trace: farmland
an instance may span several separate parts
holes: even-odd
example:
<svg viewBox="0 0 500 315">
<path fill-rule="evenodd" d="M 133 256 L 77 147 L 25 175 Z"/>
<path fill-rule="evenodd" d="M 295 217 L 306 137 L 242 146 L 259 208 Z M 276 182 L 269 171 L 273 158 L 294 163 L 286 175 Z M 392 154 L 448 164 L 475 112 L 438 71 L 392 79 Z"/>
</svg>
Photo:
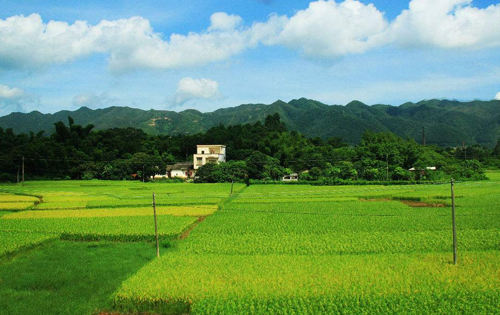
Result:
<svg viewBox="0 0 500 315">
<path fill-rule="evenodd" d="M 24 186 L 0 185 L 0 279 L 14 269 L 16 260 L 27 266 L 40 255 L 76 249 L 81 260 L 95 248 L 128 259 L 130 268 L 101 295 L 99 303 L 65 301 L 75 309 L 63 314 L 90 314 L 97 310 L 113 310 L 125 313 L 148 312 L 167 314 L 376 314 L 398 313 L 403 314 L 500 313 L 500 179 L 497 172 L 492 172 L 489 181 L 456 183 L 458 265 L 452 265 L 451 242 L 450 185 L 374 186 L 236 185 L 234 195 L 230 196 L 230 184 L 180 184 L 93 181 L 27 182 Z M 9 281 L 0 282 L 0 307 L 15 309 L 14 297 L 22 291 Z M 156 194 L 161 258 L 154 258 L 154 247 L 143 243 L 152 243 L 154 239 L 151 201 L 153 190 Z M 98 262 L 89 258 L 89 269 L 98 268 Z M 33 300 L 41 299 L 36 291 Z M 38 281 L 35 273 L 30 281 Z"/>
</svg>

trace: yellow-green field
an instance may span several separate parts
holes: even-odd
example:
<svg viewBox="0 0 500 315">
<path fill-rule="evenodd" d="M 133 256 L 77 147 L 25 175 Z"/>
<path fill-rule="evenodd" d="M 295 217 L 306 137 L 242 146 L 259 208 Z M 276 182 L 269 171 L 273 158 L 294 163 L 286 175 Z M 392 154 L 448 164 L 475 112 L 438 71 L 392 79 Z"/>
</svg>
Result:
<svg viewBox="0 0 500 315">
<path fill-rule="evenodd" d="M 455 183 L 458 247 L 458 265 L 453 265 L 452 246 L 450 185 L 376 186 L 245 185 L 235 184 L 234 195 L 230 197 L 230 184 L 181 184 L 89 181 L 29 182 L 24 185 L 0 185 L 0 204 L 10 205 L 0 209 L 0 255 L 9 254 L 4 260 L 30 247 L 51 246 L 53 238 L 84 241 L 154 242 L 152 192 L 156 193 L 159 235 L 161 243 L 168 241 L 168 247 L 161 247 L 161 258 L 152 260 L 123 282 L 110 297 L 114 301 L 111 311 L 170 314 L 500 314 L 500 172 L 488 172 L 489 181 Z M 0 297 L 9 290 L 0 284 Z"/>
</svg>

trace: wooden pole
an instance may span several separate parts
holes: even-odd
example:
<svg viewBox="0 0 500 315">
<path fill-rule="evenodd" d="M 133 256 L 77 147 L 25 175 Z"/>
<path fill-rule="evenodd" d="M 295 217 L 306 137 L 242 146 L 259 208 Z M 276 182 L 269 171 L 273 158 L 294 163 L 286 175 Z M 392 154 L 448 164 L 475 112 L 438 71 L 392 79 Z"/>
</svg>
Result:
<svg viewBox="0 0 500 315">
<path fill-rule="evenodd" d="M 158 234 L 157 225 L 156 208 L 155 197 L 155 193 L 153 193 L 153 200 L 154 218 L 155 231 L 156 245 L 156 255 L 159 259 L 160 256 L 159 251 L 159 245 Z"/>
<path fill-rule="evenodd" d="M 145 165 L 143 165 L 142 180 L 144 184 L 145 181 Z"/>
<path fill-rule="evenodd" d="M 231 183 L 231 192 L 230 194 L 232 197 L 233 193 L 233 188 L 234 180 L 232 180 Z"/>
<path fill-rule="evenodd" d="M 20 180 L 20 167 L 18 164 L 17 175 L 17 184 L 19 184 Z"/>
<path fill-rule="evenodd" d="M 451 189 L 452 209 L 452 215 L 453 235 L 453 264 L 456 265 L 457 263 L 457 242 L 456 229 L 455 210 L 455 205 L 454 186 L 454 181 L 452 177 L 451 182 Z"/>
<path fill-rule="evenodd" d="M 25 158 L 23 155 L 22 160 L 22 184 L 24 184 L 25 178 Z"/>
</svg>

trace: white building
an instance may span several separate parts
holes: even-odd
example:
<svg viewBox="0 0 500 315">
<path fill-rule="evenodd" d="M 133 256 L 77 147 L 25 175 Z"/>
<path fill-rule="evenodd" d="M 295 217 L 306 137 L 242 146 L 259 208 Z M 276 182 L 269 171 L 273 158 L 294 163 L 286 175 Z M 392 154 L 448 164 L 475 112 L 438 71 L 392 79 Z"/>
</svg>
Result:
<svg viewBox="0 0 500 315">
<path fill-rule="evenodd" d="M 282 181 L 298 181 L 298 174 L 296 173 L 291 173 L 293 174 L 289 174 L 282 177 Z"/>
<path fill-rule="evenodd" d="M 172 165 L 168 165 L 167 168 L 167 173 L 170 178 L 178 177 L 179 178 L 191 178 L 194 176 L 194 172 L 193 165 L 191 162 L 181 162 L 183 163 L 179 163 Z"/>
<path fill-rule="evenodd" d="M 197 154 L 193 154 L 193 160 L 194 170 L 196 170 L 200 167 L 208 163 L 218 164 L 226 161 L 226 149 L 225 145 L 197 145 Z"/>
</svg>

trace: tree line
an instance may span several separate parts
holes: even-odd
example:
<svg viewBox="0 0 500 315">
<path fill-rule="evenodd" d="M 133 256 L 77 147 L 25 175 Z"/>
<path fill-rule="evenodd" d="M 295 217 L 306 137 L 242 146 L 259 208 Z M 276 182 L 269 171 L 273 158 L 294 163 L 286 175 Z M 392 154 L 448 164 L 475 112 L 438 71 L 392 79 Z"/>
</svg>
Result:
<svg viewBox="0 0 500 315">
<path fill-rule="evenodd" d="M 366 131 L 357 145 L 349 145 L 337 137 L 323 139 L 318 137 L 309 138 L 295 131 L 289 131 L 278 114 L 266 116 L 265 121 L 252 124 L 213 127 L 206 132 L 194 135 L 149 135 L 140 129 L 130 128 L 117 128 L 95 131 L 93 125 L 82 126 L 75 124 L 72 118 L 68 116 L 68 126 L 61 122 L 55 124 L 55 132 L 48 137 L 44 133 L 14 134 L 13 130 L 0 128 L 0 180 L 15 182 L 24 157 L 24 164 L 27 180 L 51 179 L 100 179 L 111 180 L 134 179 L 147 179 L 156 174 L 166 174 L 166 165 L 191 160 L 198 144 L 225 144 L 227 151 L 227 163 L 202 166 L 197 173 L 198 181 L 217 182 L 236 180 L 252 180 L 269 181 L 278 180 L 284 175 L 294 172 L 299 173 L 302 180 L 329 183 L 337 181 L 437 180 L 452 176 L 458 179 L 484 179 L 484 166 L 500 168 L 500 140 L 494 149 L 481 146 L 455 147 L 441 148 L 434 145 L 422 145 L 409 138 L 404 139 L 391 133 Z M 438 171 L 428 171 L 427 167 L 436 167 Z"/>
</svg>

